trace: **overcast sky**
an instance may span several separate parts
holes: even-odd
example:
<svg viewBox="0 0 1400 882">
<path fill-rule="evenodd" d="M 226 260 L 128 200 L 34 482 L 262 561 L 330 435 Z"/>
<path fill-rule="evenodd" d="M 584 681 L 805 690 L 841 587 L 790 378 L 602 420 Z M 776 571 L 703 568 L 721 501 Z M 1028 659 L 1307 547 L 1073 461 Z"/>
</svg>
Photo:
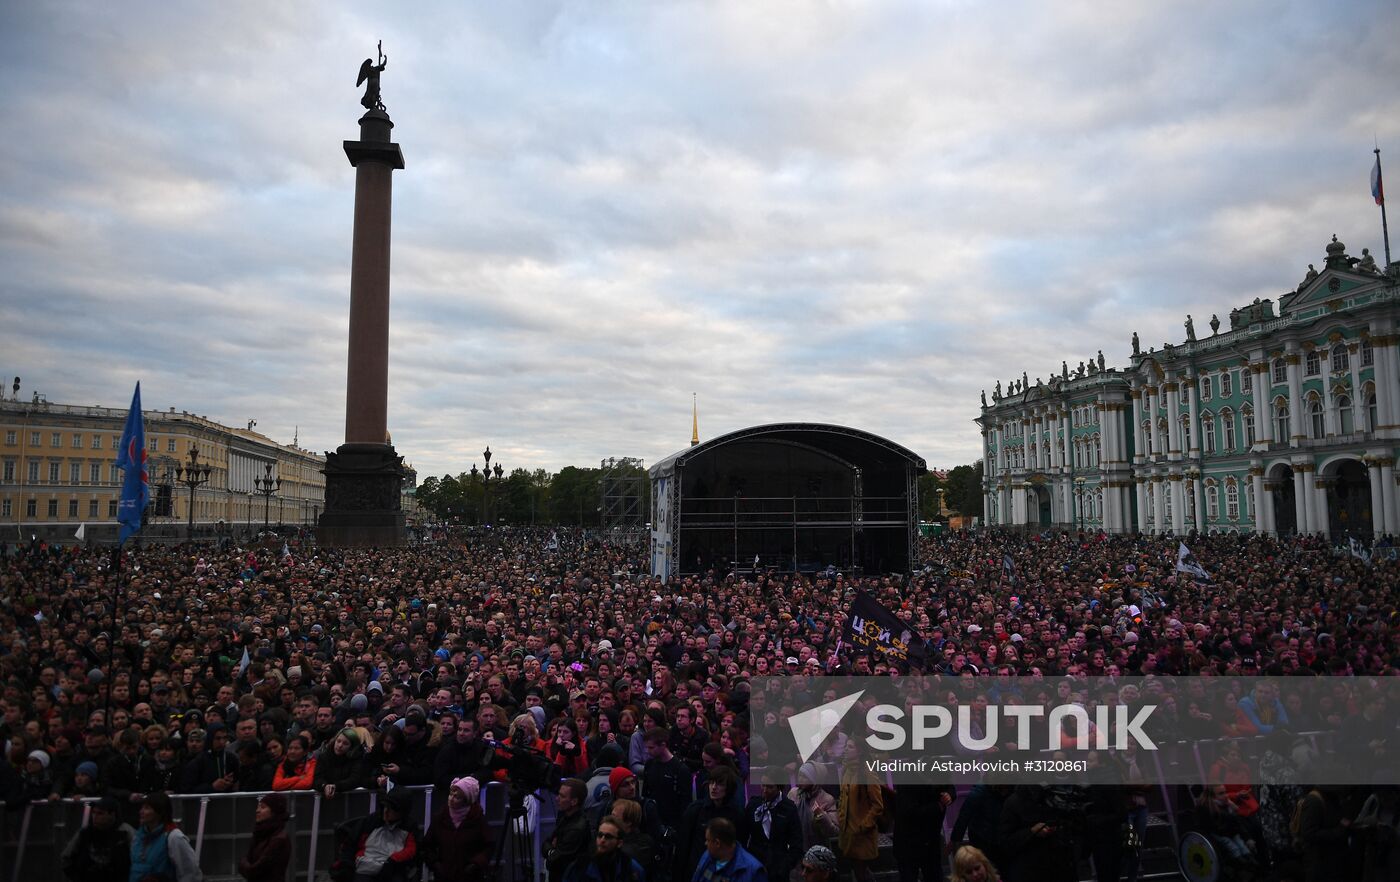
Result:
<svg viewBox="0 0 1400 882">
<path fill-rule="evenodd" d="M 1026 371 L 1034 379 L 1103 350 L 1111 364 L 1124 364 L 1134 329 L 1148 346 L 1181 339 L 1187 312 L 1203 333 L 1210 315 L 1293 288 L 1334 232 L 1356 253 L 1381 250 L 1380 218 L 1367 184 L 1377 138 L 1400 193 L 1400 3 L 1335 3 L 617 2 L 530 2 L 383 4 L 64 2 L 0 3 L 0 82 L 4 82 L 0 177 L 0 371 L 59 402 L 124 406 L 139 378 L 148 409 L 182 408 L 323 450 L 342 442 L 354 172 L 340 142 L 358 135 L 357 69 L 382 38 L 389 63 L 381 88 L 408 166 L 395 174 L 389 424 L 397 449 L 425 475 L 466 470 L 488 442 L 506 468 L 594 465 L 609 455 L 657 460 L 689 443 L 692 392 L 698 393 L 701 438 L 764 422 L 812 419 L 864 428 L 908 446 L 939 468 L 976 459 L 978 391 Z"/>
</svg>

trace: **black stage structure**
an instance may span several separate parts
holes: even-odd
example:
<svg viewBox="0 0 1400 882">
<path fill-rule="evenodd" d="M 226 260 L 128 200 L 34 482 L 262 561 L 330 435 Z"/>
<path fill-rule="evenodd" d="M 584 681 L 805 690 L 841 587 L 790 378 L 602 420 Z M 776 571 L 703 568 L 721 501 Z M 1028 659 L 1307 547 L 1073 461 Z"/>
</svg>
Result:
<svg viewBox="0 0 1400 882">
<path fill-rule="evenodd" d="M 918 477 L 928 471 L 924 460 L 903 446 L 859 429 L 816 423 L 778 423 L 739 430 L 691 447 L 656 463 L 648 472 L 652 483 L 652 574 L 665 578 L 714 570 L 721 572 L 763 570 L 810 572 L 833 566 L 845 573 L 909 573 L 915 566 L 918 516 Z"/>
</svg>

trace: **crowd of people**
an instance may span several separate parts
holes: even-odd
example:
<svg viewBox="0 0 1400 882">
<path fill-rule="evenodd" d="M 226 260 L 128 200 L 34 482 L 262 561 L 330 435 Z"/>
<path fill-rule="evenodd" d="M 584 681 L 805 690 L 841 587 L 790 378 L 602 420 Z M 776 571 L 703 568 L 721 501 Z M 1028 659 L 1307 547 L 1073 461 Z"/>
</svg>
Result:
<svg viewBox="0 0 1400 882">
<path fill-rule="evenodd" d="M 1397 563 L 1338 552 L 1321 539 L 1199 535 L 1188 540 L 1209 579 L 1177 573 L 1178 539 L 1058 533 L 955 532 L 924 541 L 913 576 L 709 572 L 663 582 L 646 574 L 647 550 L 564 531 L 509 529 L 455 533 L 406 549 L 127 547 L 118 560 L 108 551 L 29 544 L 4 548 L 0 563 L 0 734 L 8 742 L 0 793 L 12 810 L 37 801 L 94 799 L 90 825 L 64 854 L 72 879 L 191 878 L 189 843 L 171 821 L 169 793 L 262 793 L 244 876 L 272 880 L 287 860 L 285 792 L 313 791 L 328 799 L 360 787 L 380 790 L 382 811 L 339 833 L 338 867 L 344 878 L 386 878 L 427 865 L 438 880 L 480 880 L 494 847 L 478 807 L 481 784 L 512 779 L 521 752 L 540 755 L 557 773 L 558 822 L 545 851 L 551 882 L 750 882 L 757 879 L 820 882 L 846 871 L 867 882 L 887 831 L 902 881 L 942 879 L 947 867 L 955 879 L 1077 879 L 1076 858 L 1091 854 L 1100 879 L 1136 878 L 1146 799 L 1129 774 L 1115 787 L 885 788 L 862 771 L 853 741 L 838 788 L 820 788 L 810 769 L 767 767 L 765 744 L 750 735 L 750 682 L 754 677 L 900 673 L 898 663 L 854 652 L 841 636 L 855 590 L 866 591 L 918 633 L 926 670 L 986 684 L 1017 676 L 1053 681 L 1098 675 L 1393 676 L 1399 658 Z M 1400 878 L 1400 802 L 1391 788 L 1239 787 L 1232 781 L 1203 782 L 1192 807 L 1199 824 L 1247 871 L 1268 878 Z M 1329 705 L 1300 705 L 1263 717 L 1238 706 L 1248 687 L 1181 711 L 1185 738 L 1286 734 L 1329 724 Z M 439 811 L 416 827 L 403 787 L 433 786 Z M 1390 764 L 1385 734 L 1358 744 L 1379 769 Z M 948 844 L 941 841 L 946 812 L 960 802 Z"/>
</svg>

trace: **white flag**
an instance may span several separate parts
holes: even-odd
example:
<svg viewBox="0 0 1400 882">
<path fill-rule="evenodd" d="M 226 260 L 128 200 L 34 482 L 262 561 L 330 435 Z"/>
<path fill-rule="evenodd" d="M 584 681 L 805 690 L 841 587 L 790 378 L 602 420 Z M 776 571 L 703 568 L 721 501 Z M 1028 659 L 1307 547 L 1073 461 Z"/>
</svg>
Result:
<svg viewBox="0 0 1400 882">
<path fill-rule="evenodd" d="M 247 647 L 245 645 L 243 652 L 242 657 L 237 669 L 237 673 L 240 677 L 249 665 L 251 660 Z"/>
<path fill-rule="evenodd" d="M 80 541 L 85 541 L 85 522 L 82 522 L 75 533 L 75 538 Z"/>
<path fill-rule="evenodd" d="M 1183 541 L 1179 546 L 1178 560 L 1175 568 L 1177 572 L 1185 573 L 1201 580 L 1210 581 L 1210 575 L 1197 561 Z"/>
</svg>

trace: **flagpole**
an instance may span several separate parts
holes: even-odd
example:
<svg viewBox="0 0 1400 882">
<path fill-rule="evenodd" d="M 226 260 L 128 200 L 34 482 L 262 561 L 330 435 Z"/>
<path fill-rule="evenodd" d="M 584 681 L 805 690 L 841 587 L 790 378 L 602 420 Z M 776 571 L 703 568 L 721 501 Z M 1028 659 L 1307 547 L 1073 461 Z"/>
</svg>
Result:
<svg viewBox="0 0 1400 882">
<path fill-rule="evenodd" d="M 1388 227 L 1383 190 L 1380 199 L 1380 205 L 1382 217 L 1384 251 L 1385 253 L 1386 270 L 1388 273 L 1391 262 L 1391 252 L 1388 234 Z M 1381 174 L 1380 151 L 1378 145 L 1374 150 L 1376 158 L 1376 164 L 1378 179 L 1383 182 L 1383 177 Z"/>
<path fill-rule="evenodd" d="M 112 695 L 114 687 L 114 670 L 115 648 L 117 637 L 117 615 L 121 594 L 121 543 L 114 546 L 112 563 L 113 583 L 111 629 L 109 636 L 109 654 L 106 679 L 107 687 L 104 715 L 104 726 L 111 730 Z"/>
</svg>

